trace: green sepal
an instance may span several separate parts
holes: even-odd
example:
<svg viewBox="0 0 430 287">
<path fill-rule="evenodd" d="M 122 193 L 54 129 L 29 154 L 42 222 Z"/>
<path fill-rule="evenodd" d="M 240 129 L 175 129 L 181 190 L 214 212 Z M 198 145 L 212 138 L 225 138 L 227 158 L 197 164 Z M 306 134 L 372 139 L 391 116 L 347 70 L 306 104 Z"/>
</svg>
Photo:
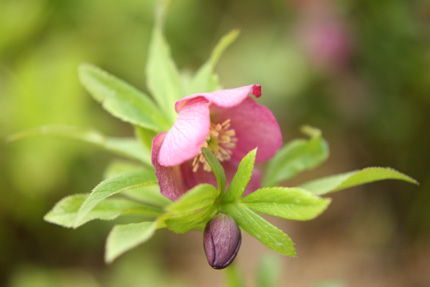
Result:
<svg viewBox="0 0 430 287">
<path fill-rule="evenodd" d="M 263 181 L 263 185 L 268 187 L 276 185 L 283 181 L 293 177 L 299 173 L 316 167 L 327 159 L 329 155 L 329 150 L 327 142 L 322 137 L 320 130 L 309 126 L 304 126 L 301 131 L 309 136 L 309 140 L 300 139 L 291 141 L 282 147 L 270 162 L 265 177 Z"/>
<path fill-rule="evenodd" d="M 312 192 L 312 193 L 320 195 L 338 191 L 360 185 L 377 181 L 391 179 L 396 180 L 400 180 L 415 184 L 419 184 L 416 180 L 391 168 L 377 167 L 370 167 L 363 169 L 330 176 L 310 181 L 301 185 L 301 187 Z"/>
<path fill-rule="evenodd" d="M 299 188 L 274 187 L 270 188 L 264 188 L 257 190 L 243 198 L 241 201 L 247 207 L 255 211 L 290 220 L 310 220 L 321 214 L 326 209 L 330 202 L 330 199 L 319 197 L 303 189 Z"/>
</svg>

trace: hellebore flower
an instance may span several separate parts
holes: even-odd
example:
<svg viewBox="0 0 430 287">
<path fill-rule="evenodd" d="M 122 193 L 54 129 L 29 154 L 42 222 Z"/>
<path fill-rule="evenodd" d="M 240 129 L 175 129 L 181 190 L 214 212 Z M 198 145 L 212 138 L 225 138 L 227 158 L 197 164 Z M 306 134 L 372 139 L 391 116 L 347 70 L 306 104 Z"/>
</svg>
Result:
<svg viewBox="0 0 430 287">
<path fill-rule="evenodd" d="M 189 189 L 201 183 L 209 183 L 216 186 L 216 180 L 201 150 L 204 147 L 209 149 L 218 158 L 226 172 L 227 182 L 230 182 L 241 159 L 251 150 L 258 147 L 256 163 L 272 158 L 282 144 L 282 136 L 277 122 L 269 109 L 256 103 L 249 95 L 253 94 L 258 98 L 261 94 L 261 85 L 250 85 L 239 88 L 215 91 L 210 93 L 205 93 L 190 95 L 176 102 L 175 106 L 178 116 L 171 129 L 156 136 L 153 141 L 152 148 L 152 160 L 162 194 L 172 200 L 176 200 Z M 251 180 L 246 191 L 258 189 L 260 185 L 260 177 L 258 171 L 254 170 Z"/>
<path fill-rule="evenodd" d="M 235 258 L 239 250 L 241 243 L 241 231 L 234 219 L 230 216 L 224 213 L 220 213 L 211 219 L 211 221 L 206 226 L 204 233 L 204 248 L 207 259 L 210 266 L 215 269 L 222 269 L 230 265 Z"/>
</svg>

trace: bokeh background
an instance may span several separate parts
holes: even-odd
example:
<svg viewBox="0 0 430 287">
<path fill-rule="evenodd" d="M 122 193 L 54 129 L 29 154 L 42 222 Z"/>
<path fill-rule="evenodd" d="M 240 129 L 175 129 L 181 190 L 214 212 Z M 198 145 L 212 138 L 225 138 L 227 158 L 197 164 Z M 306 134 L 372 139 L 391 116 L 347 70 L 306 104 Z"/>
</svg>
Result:
<svg viewBox="0 0 430 287">
<path fill-rule="evenodd" d="M 421 183 L 419 187 L 401 182 L 379 182 L 332 195 L 333 202 L 324 214 L 311 222 L 292 222 L 267 218 L 291 236 L 296 243 L 298 258 L 278 257 L 278 265 L 282 278 L 279 286 L 311 286 L 319 282 L 340 281 L 349 286 L 430 286 L 430 135 L 430 2 L 426 0 L 353 0 L 341 1 L 328 0 L 214 1 L 183 0 L 172 3 L 166 23 L 166 35 L 179 68 L 190 73 L 202 64 L 219 38 L 233 28 L 241 29 L 241 36 L 226 52 L 217 69 L 224 87 L 231 88 L 254 83 L 262 84 L 263 96 L 259 100 L 272 109 L 284 132 L 284 143 L 300 136 L 300 125 L 308 124 L 321 128 L 331 147 L 331 157 L 321 167 L 284 184 L 289 186 L 308 179 L 375 165 L 392 167 L 413 176 Z M 11 143 L 5 141 L 6 136 L 21 130 L 47 124 L 66 124 L 95 128 L 109 135 L 121 136 L 132 135 L 132 128 L 109 115 L 89 97 L 77 80 L 77 66 L 84 61 L 96 64 L 145 91 L 145 66 L 154 8 L 154 0 L 74 0 L 0 0 L 0 251 L 0 286 L 20 287 L 107 286 L 223 286 L 224 274 L 208 267 L 202 247 L 202 235 L 196 231 L 180 235 L 161 230 L 151 241 L 118 259 L 113 265 L 103 264 L 104 241 L 113 223 L 92 222 L 76 230 L 69 230 L 43 222 L 42 217 L 59 199 L 70 194 L 89 191 L 101 180 L 104 168 L 113 157 L 91 146 L 67 140 L 38 137 Z M 245 235 L 237 263 L 246 280 L 246 286 L 254 286 L 260 258 L 271 251 L 251 237 Z"/>
</svg>

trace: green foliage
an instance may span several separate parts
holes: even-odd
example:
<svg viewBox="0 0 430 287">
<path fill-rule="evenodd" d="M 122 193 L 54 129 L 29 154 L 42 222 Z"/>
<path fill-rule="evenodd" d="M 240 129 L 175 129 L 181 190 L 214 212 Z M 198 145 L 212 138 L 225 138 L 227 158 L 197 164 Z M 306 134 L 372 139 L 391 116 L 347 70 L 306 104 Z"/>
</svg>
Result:
<svg viewBox="0 0 430 287">
<path fill-rule="evenodd" d="M 10 140 L 38 134 L 62 136 L 94 144 L 107 150 L 136 159 L 147 165 L 146 169 L 129 162 L 111 165 L 105 174 L 106 179 L 93 189 L 92 194 L 79 194 L 63 198 L 45 217 L 46 221 L 67 227 L 77 227 L 94 219 L 111 220 L 125 214 L 134 214 L 154 218 L 155 222 L 142 222 L 115 226 L 107 238 L 105 262 L 111 262 L 120 255 L 146 241 L 152 236 L 157 228 L 167 228 L 178 233 L 201 228 L 218 212 L 223 211 L 233 217 L 241 228 L 270 248 L 284 255 L 295 256 L 294 243 L 285 233 L 264 219 L 257 212 L 292 220 L 311 220 L 323 212 L 330 203 L 330 199 L 318 197 L 320 195 L 379 180 L 394 179 L 417 183 L 414 179 L 394 170 L 385 168 L 370 168 L 314 180 L 299 187 L 272 187 L 295 176 L 301 172 L 315 168 L 329 157 L 329 148 L 318 129 L 307 126 L 302 131 L 310 138 L 292 141 L 284 146 L 269 163 L 263 185 L 269 187 L 258 189 L 241 199 L 253 173 L 257 149 L 252 150 L 242 159 L 234 176 L 226 191 L 227 181 L 223 167 L 214 154 L 207 149 L 201 149 L 217 180 L 218 190 L 210 184 L 200 184 L 188 191 L 174 203 L 161 195 L 151 162 L 151 147 L 153 138 L 159 133 L 168 130 L 176 117 L 175 102 L 186 95 L 213 91 L 220 88 L 218 78 L 214 73 L 215 67 L 225 49 L 233 43 L 239 33 L 236 29 L 224 36 L 215 47 L 209 59 L 185 85 L 171 55 L 170 48 L 163 34 L 164 15 L 170 1 L 165 1 L 158 8 L 150 45 L 146 69 L 148 89 L 153 99 L 125 82 L 92 65 L 84 64 L 79 67 L 79 80 L 93 97 L 112 115 L 133 125 L 136 138 L 118 138 L 106 137 L 97 131 L 65 126 L 47 126 L 27 131 L 11 136 Z M 262 267 L 258 277 L 258 286 L 275 286 L 276 270 L 274 263 L 267 261 Z M 244 286 L 234 269 L 228 268 L 230 286 Z M 109 198 L 120 193 L 126 198 Z"/>
<path fill-rule="evenodd" d="M 198 70 L 193 78 L 190 83 L 187 89 L 187 95 L 198 93 L 212 92 L 212 91 L 220 89 L 220 85 L 219 83 L 218 76 L 214 74 L 214 69 L 221 56 L 226 49 L 235 41 L 239 34 L 239 30 L 233 30 L 223 37 L 215 47 L 208 61 Z"/>
<path fill-rule="evenodd" d="M 179 214 L 182 213 L 186 213 L 190 212 L 212 205 L 217 197 L 218 193 L 214 186 L 207 184 L 200 184 L 190 190 L 186 193 L 178 200 L 167 207 L 166 210 L 170 212 Z"/>
<path fill-rule="evenodd" d="M 79 68 L 79 77 L 81 82 L 93 97 L 96 100 L 101 103 L 106 110 L 114 116 L 124 121 L 155 131 L 159 132 L 169 128 L 168 123 L 160 112 L 158 108 L 149 97 L 123 81 L 92 65 L 88 64 L 82 64 Z"/>
<path fill-rule="evenodd" d="M 374 167 L 369 167 L 361 170 L 349 172 L 331 176 L 326 177 L 314 180 L 301 185 L 301 187 L 314 193 L 320 195 L 333 192 L 360 185 L 372 182 L 389 179 L 400 180 L 415 184 L 419 184 L 416 180 L 406 175 L 395 170 L 390 168 Z"/>
<path fill-rule="evenodd" d="M 306 190 L 299 188 L 274 187 L 270 188 L 263 188 L 253 192 L 242 199 L 242 203 L 251 209 L 260 212 L 279 217 L 292 220 L 311 220 L 323 212 L 327 207 L 330 202 L 330 199 L 324 199 L 314 195 Z"/>
<path fill-rule="evenodd" d="M 241 161 L 237 171 L 233 178 L 227 191 L 223 198 L 223 202 L 227 202 L 236 200 L 240 198 L 243 194 L 251 178 L 254 167 L 255 159 L 257 153 L 257 149 L 254 149 L 247 154 Z"/>
<path fill-rule="evenodd" d="M 107 239 L 106 246 L 105 261 L 109 263 L 113 262 L 117 257 L 129 250 L 136 247 L 146 241 L 152 237 L 155 231 L 157 226 L 157 222 L 143 222 L 139 223 L 136 223 L 120 225 L 116 225 L 109 234 Z"/>
<path fill-rule="evenodd" d="M 67 228 L 78 227 L 88 222 L 96 219 L 105 220 L 112 220 L 124 214 L 136 214 L 151 217 L 155 217 L 162 213 L 161 209 L 148 205 L 125 199 L 114 199 L 110 198 L 102 201 L 88 213 L 83 218 L 78 225 L 74 225 L 77 214 L 80 207 L 89 196 L 89 194 L 75 194 L 64 198 L 60 201 L 44 216 L 44 220 Z"/>
<path fill-rule="evenodd" d="M 165 116 L 172 123 L 176 117 L 176 113 L 174 107 L 176 101 L 183 97 L 183 88 L 179 72 L 170 54 L 170 48 L 165 39 L 162 30 L 163 28 L 164 14 L 167 7 L 159 6 L 156 17 L 156 21 L 153 30 L 149 50 L 148 60 L 146 68 L 147 80 L 147 85 L 153 96 L 163 111 Z"/>
<path fill-rule="evenodd" d="M 143 202 L 157 206 L 163 207 L 171 203 L 171 200 L 161 195 L 158 185 L 150 185 L 141 187 L 137 187 L 123 191 L 122 194 L 126 196 L 131 199 L 141 202 Z M 105 179 L 109 178 L 128 172 L 132 172 L 142 170 L 142 167 L 136 164 L 131 162 L 121 161 L 113 161 L 106 169 L 104 175 Z"/>
<path fill-rule="evenodd" d="M 263 186 L 273 186 L 298 174 L 303 171 L 311 169 L 316 167 L 328 158 L 329 150 L 328 145 L 321 135 L 321 133 L 318 129 L 307 126 L 302 128 L 302 132 L 309 136 L 310 140 L 294 140 L 284 146 L 275 156 L 270 162 L 263 182 Z"/>
<path fill-rule="evenodd" d="M 167 214 L 164 220 L 165 225 L 171 230 L 177 233 L 184 233 L 196 228 L 197 228 L 202 224 L 204 224 L 210 220 L 217 212 L 217 208 L 212 205 L 208 206 L 192 212 L 176 214 L 172 213 L 171 214 Z"/>
<path fill-rule="evenodd" d="M 82 222 L 89 212 L 95 207 L 103 200 L 109 197 L 122 192 L 126 190 L 141 187 L 143 186 L 156 184 L 156 180 L 155 175 L 152 170 L 142 170 L 138 171 L 134 171 L 126 173 L 123 173 L 115 177 L 109 178 L 103 181 L 98 185 L 94 188 L 89 197 L 87 198 L 79 209 L 77 214 L 75 220 L 74 226 L 75 228 L 82 224 Z"/>
<path fill-rule="evenodd" d="M 68 138 L 84 142 L 93 144 L 111 152 L 134 159 L 138 160 L 150 166 L 151 166 L 150 154 L 142 148 L 141 144 L 135 138 L 125 138 L 107 137 L 98 131 L 92 129 L 88 129 L 71 126 L 57 125 L 51 125 L 49 126 L 43 126 L 23 131 L 12 135 L 8 137 L 8 141 L 13 141 L 27 137 L 41 135 L 48 135 Z"/>
<path fill-rule="evenodd" d="M 217 208 L 214 204 L 216 199 L 218 196 L 218 192 L 212 185 L 206 184 L 200 184 L 189 191 L 178 200 L 170 205 L 166 208 L 167 212 L 161 218 L 168 228 L 178 233 L 184 233 L 194 228 L 200 224 L 205 223 L 217 212 Z"/>
<path fill-rule="evenodd" d="M 293 242 L 284 232 L 274 226 L 257 214 L 242 204 L 238 203 L 223 205 L 223 210 L 228 214 L 234 218 L 240 227 L 261 242 L 270 248 L 284 255 L 291 256 L 295 256 L 296 254 Z"/>
<path fill-rule="evenodd" d="M 226 179 L 225 172 L 223 168 L 218 160 L 213 153 L 206 148 L 203 148 L 202 151 L 216 178 L 220 195 L 224 194 L 225 189 L 226 185 Z"/>
</svg>

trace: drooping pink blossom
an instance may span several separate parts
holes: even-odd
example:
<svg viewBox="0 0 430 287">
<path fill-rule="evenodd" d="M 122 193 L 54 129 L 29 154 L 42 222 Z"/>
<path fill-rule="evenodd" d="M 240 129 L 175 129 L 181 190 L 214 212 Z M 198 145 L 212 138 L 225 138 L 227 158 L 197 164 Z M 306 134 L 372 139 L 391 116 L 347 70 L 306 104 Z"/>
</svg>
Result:
<svg viewBox="0 0 430 287">
<path fill-rule="evenodd" d="M 152 160 L 162 194 L 172 200 L 176 200 L 189 189 L 201 183 L 208 183 L 216 185 L 216 180 L 202 152 L 203 147 L 208 148 L 219 159 L 225 170 L 228 184 L 233 177 L 240 161 L 246 154 L 254 148 L 258 148 L 256 159 L 256 163 L 272 158 L 282 144 L 282 136 L 277 122 L 273 115 L 267 107 L 257 104 L 251 97 L 251 93 L 257 97 L 261 96 L 261 87 L 257 85 L 250 85 L 234 89 L 219 90 L 214 92 L 190 95 L 176 102 L 175 106 L 178 116 L 171 129 L 156 136 L 153 141 L 152 150 Z M 260 175 L 255 168 L 246 192 L 256 190 L 260 185 Z"/>
</svg>

